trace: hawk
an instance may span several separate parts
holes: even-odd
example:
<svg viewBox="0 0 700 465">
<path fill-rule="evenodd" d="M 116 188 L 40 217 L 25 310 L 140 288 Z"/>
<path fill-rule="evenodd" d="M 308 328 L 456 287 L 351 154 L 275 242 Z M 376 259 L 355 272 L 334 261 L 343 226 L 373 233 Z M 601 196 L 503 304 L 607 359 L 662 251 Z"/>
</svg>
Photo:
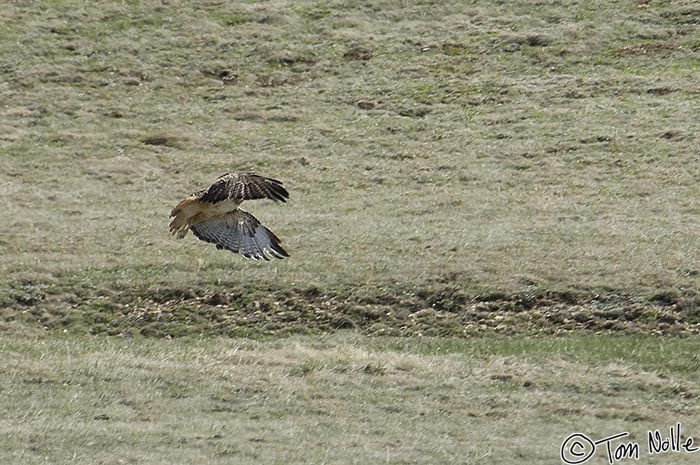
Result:
<svg viewBox="0 0 700 465">
<path fill-rule="evenodd" d="M 289 256 L 280 244 L 279 238 L 271 231 L 265 227 L 251 214 L 238 207 L 245 200 L 249 200 L 265 198 L 285 203 L 289 195 L 280 181 L 251 173 L 227 173 L 219 177 L 209 188 L 195 192 L 183 200 L 171 211 L 169 228 L 171 233 L 179 239 L 183 238 L 189 229 L 199 240 L 215 244 L 218 249 L 225 249 L 235 253 L 241 253 L 245 258 L 269 260 L 270 257 L 282 259 Z"/>
</svg>

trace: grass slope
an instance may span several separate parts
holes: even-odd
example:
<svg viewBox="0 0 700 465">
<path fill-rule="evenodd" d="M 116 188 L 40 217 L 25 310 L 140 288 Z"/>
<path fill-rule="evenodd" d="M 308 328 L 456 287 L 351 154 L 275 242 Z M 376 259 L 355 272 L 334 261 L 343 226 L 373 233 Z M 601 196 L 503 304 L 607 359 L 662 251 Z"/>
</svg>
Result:
<svg viewBox="0 0 700 465">
<path fill-rule="evenodd" d="M 0 12 L 0 148 L 2 197 L 0 319 L 6 327 L 56 328 L 111 333 L 144 326 L 165 314 L 175 322 L 170 334 L 211 332 L 212 323 L 189 330 L 199 305 L 216 314 L 217 305 L 246 315 L 257 309 L 273 313 L 273 326 L 284 327 L 286 320 L 270 309 L 285 303 L 311 329 L 365 325 L 374 315 L 403 314 L 384 331 L 411 326 L 409 316 L 423 310 L 430 326 L 454 312 L 479 321 L 479 311 L 505 312 L 505 329 L 526 329 L 528 320 L 512 313 L 535 310 L 534 319 L 556 328 L 625 329 L 627 315 L 645 331 L 696 332 L 698 320 L 698 227 L 697 82 L 700 48 L 696 32 L 700 14 L 690 2 L 359 2 L 273 2 L 15 2 Z M 252 201 L 247 207 L 282 238 L 293 258 L 276 263 L 252 263 L 194 240 L 176 241 L 167 235 L 168 212 L 177 201 L 227 171 L 250 169 L 284 180 L 293 197 L 286 206 Z M 614 316 L 587 322 L 559 312 L 572 303 Z M 470 327 L 461 319 L 444 332 L 458 335 Z"/>
<path fill-rule="evenodd" d="M 645 445 L 647 430 L 667 430 L 681 420 L 685 438 L 700 429 L 697 341 L 627 336 L 570 336 L 563 338 L 486 337 L 466 339 L 367 338 L 346 332 L 317 338 L 297 337 L 253 341 L 227 338 L 129 339 L 95 337 L 3 338 L 1 359 L 0 462 L 20 464 L 169 463 L 212 464 L 382 463 L 399 464 L 467 463 L 472 464 L 559 463 L 559 446 L 570 433 L 583 432 L 595 440 L 624 431 L 631 433 L 627 440 L 642 443 L 641 463 L 696 463 L 694 454 L 667 453 L 650 458 Z M 603 447 L 589 463 L 607 463 Z"/>
</svg>

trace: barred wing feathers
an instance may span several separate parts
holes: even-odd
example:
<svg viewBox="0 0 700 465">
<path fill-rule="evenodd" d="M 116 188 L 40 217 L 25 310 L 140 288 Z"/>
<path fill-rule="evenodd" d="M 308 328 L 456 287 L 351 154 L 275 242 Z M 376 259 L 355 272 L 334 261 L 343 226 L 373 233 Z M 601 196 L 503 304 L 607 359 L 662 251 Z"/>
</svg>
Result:
<svg viewBox="0 0 700 465">
<path fill-rule="evenodd" d="M 195 236 L 203 241 L 215 244 L 217 248 L 228 250 L 235 253 L 240 253 L 246 258 L 268 260 L 272 257 L 281 259 L 290 255 L 283 249 L 277 236 L 264 226 L 251 214 L 239 209 L 225 215 L 203 222 L 191 225 L 190 229 Z"/>
</svg>

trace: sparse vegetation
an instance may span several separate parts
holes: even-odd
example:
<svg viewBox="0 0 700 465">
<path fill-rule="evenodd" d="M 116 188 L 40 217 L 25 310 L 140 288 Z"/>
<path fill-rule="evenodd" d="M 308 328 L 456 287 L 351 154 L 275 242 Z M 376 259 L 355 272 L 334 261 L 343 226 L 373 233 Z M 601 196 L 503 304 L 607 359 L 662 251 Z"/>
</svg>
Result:
<svg viewBox="0 0 700 465">
<path fill-rule="evenodd" d="M 575 426 L 603 432 L 643 419 L 644 427 L 678 419 L 694 421 L 696 350 L 692 336 L 700 330 L 700 250 L 697 246 L 700 165 L 697 154 L 700 54 L 697 7 L 686 1 L 538 2 L 409 1 L 131 2 L 15 2 L 0 9 L 0 192 L 5 214 L 0 231 L 0 328 L 3 332 L 6 430 L 0 461 L 16 463 L 172 462 L 327 463 L 494 463 L 503 446 L 515 462 L 554 463 L 558 437 Z M 167 234 L 168 213 L 178 200 L 227 171 L 252 170 L 283 180 L 292 197 L 285 206 L 261 202 L 246 207 L 279 235 L 292 258 L 272 263 L 247 262 L 191 238 L 178 242 Z M 540 399 L 580 398 L 582 384 L 596 392 L 590 403 L 572 407 L 550 406 Z M 533 428 L 538 436 L 506 443 L 505 436 Z M 431 352 L 431 347 L 459 347 L 452 355 Z M 523 343 L 522 348 L 503 355 L 498 348 Z M 574 381 L 551 381 L 569 372 Z M 611 348 L 597 359 L 596 346 Z M 179 411 L 200 419 L 189 424 Z M 246 363 L 234 353 L 246 347 Z"/>
<path fill-rule="evenodd" d="M 139 339 L 81 337 L 36 339 L 12 337 L 3 339 L 1 367 L 3 433 L 0 437 L 0 459 L 5 463 L 169 463 L 246 464 L 357 463 L 363 460 L 381 463 L 557 463 L 560 444 L 572 432 L 582 431 L 595 437 L 629 430 L 631 440 L 645 441 L 647 428 L 665 430 L 680 419 L 691 436 L 698 413 L 698 341 L 622 336 L 547 338 L 366 338 L 347 332 L 343 334 L 260 340 L 207 338 Z M 674 454 L 673 463 L 693 464 L 693 454 Z M 591 463 L 605 462 L 601 451 Z"/>
<path fill-rule="evenodd" d="M 403 301 L 403 296 L 458 294 L 448 298 L 453 312 L 472 312 L 485 299 L 505 311 L 525 295 L 535 309 L 566 294 L 565 302 L 620 311 L 639 306 L 680 319 L 676 309 L 697 300 L 698 278 L 694 197 L 698 197 L 693 82 L 700 56 L 687 7 L 678 2 L 564 6 L 554 3 L 471 4 L 462 2 L 408 5 L 344 3 L 326 7 L 312 2 L 264 4 L 75 4 L 65 1 L 42 10 L 34 4 L 17 4 L 2 13 L 4 131 L 2 184 L 9 213 L 3 236 L 5 279 L 0 292 L 6 324 L 25 306 L 42 307 L 43 319 L 24 318 L 22 323 L 55 328 L 66 311 L 100 312 L 103 297 L 118 308 L 111 328 L 87 322 L 79 328 L 96 333 L 135 325 L 129 308 L 201 304 L 201 296 L 220 295 L 231 309 L 241 310 L 254 301 L 270 308 L 292 289 L 300 300 L 318 287 L 348 321 L 364 298 Z M 279 230 L 294 258 L 271 266 L 245 262 L 192 240 L 177 243 L 167 235 L 167 213 L 178 199 L 226 171 L 252 169 L 284 179 L 293 195 L 289 206 L 255 205 L 262 218 Z M 154 296 L 171 292 L 182 297 L 165 301 Z M 422 311 L 433 297 L 426 297 L 414 309 Z"/>
</svg>

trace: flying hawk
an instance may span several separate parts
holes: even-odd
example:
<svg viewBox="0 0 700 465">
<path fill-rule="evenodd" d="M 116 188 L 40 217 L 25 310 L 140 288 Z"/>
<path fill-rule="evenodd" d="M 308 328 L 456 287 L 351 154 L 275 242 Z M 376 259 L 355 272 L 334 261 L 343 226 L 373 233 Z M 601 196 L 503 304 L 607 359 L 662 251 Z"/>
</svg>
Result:
<svg viewBox="0 0 700 465">
<path fill-rule="evenodd" d="M 265 227 L 251 214 L 238 207 L 245 200 L 266 198 L 276 201 L 285 202 L 289 195 L 280 181 L 250 173 L 226 173 L 218 178 L 213 184 L 206 189 L 195 192 L 180 202 L 170 213 L 170 232 L 179 239 L 183 238 L 189 229 L 200 240 L 215 244 L 218 249 L 227 249 L 234 253 L 240 253 L 246 258 L 269 260 L 268 256 L 281 259 L 290 255 L 280 246 L 280 241 L 274 233 Z"/>
</svg>

